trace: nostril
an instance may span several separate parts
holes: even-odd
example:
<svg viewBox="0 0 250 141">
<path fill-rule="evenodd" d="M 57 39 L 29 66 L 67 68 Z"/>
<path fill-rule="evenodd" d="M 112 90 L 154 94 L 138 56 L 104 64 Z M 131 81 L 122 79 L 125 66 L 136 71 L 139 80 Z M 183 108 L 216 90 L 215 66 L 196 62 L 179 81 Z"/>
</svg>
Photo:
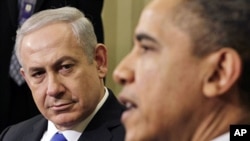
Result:
<svg viewBox="0 0 250 141">
<path fill-rule="evenodd" d="M 126 84 L 126 79 L 120 79 L 120 84 L 122 85 Z"/>
<path fill-rule="evenodd" d="M 57 99 L 59 99 L 63 97 L 64 93 L 62 90 L 61 92 L 59 92 L 53 96 Z"/>
</svg>

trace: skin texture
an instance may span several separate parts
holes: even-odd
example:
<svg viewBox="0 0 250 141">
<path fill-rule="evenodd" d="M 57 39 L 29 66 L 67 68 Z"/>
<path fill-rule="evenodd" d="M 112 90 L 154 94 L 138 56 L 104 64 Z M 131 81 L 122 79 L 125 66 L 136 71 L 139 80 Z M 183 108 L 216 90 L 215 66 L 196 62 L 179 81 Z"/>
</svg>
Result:
<svg viewBox="0 0 250 141">
<path fill-rule="evenodd" d="M 229 48 L 224 48 L 203 57 L 198 57 L 192 54 L 192 50 L 193 44 L 190 35 L 181 30 L 173 21 L 173 13 L 181 0 L 154 0 L 145 8 L 141 16 L 135 32 L 134 41 L 134 46 L 131 52 L 122 60 L 113 73 L 114 80 L 123 86 L 118 99 L 127 107 L 127 111 L 123 113 L 122 120 L 126 129 L 126 141 L 185 141 L 189 140 L 196 141 L 205 141 L 210 140 L 228 131 L 228 127 L 230 123 L 237 123 L 241 120 L 235 114 L 245 117 L 249 117 L 239 105 L 237 94 L 237 88 L 233 85 L 240 74 L 240 62 L 239 55 L 233 50 Z M 235 113 L 232 115 L 232 109 Z"/>
<path fill-rule="evenodd" d="M 33 97 L 36 104 L 41 113 L 49 120 L 56 124 L 57 128 L 61 130 L 71 129 L 78 123 L 85 119 L 95 108 L 98 103 L 104 95 L 104 87 L 102 79 L 104 78 L 107 72 L 106 49 L 102 44 L 98 44 L 96 47 L 93 63 L 89 63 L 83 50 L 77 43 L 70 26 L 65 23 L 54 23 L 41 28 L 26 35 L 23 39 L 21 46 L 20 57 L 21 55 L 23 68 L 21 69 L 21 73 L 27 82 L 32 92 Z"/>
</svg>

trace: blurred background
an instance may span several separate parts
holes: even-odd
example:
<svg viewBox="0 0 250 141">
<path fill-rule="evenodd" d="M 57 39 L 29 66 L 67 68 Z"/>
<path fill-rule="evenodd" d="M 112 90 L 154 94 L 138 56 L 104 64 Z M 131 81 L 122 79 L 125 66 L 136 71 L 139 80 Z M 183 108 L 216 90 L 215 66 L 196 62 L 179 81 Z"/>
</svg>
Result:
<svg viewBox="0 0 250 141">
<path fill-rule="evenodd" d="M 121 88 L 119 85 L 115 84 L 112 78 L 112 74 L 115 68 L 115 67 L 121 60 L 131 49 L 133 45 L 133 43 L 132 39 L 135 27 L 139 18 L 141 12 L 143 8 L 150 0 L 105 0 L 104 2 L 103 13 L 102 13 L 104 29 L 105 41 L 105 43 L 108 49 L 108 65 L 109 69 L 108 74 L 106 78 L 106 86 L 112 89 L 117 96 Z"/>
</svg>

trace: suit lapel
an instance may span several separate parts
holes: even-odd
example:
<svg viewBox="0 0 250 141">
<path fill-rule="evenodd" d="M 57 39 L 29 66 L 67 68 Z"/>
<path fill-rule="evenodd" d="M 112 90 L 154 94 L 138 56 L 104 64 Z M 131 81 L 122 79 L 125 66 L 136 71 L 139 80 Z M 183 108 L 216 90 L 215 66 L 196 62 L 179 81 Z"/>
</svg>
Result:
<svg viewBox="0 0 250 141">
<path fill-rule="evenodd" d="M 47 121 L 46 119 L 42 117 L 42 119 L 38 121 L 34 124 L 32 129 L 29 131 L 26 132 L 29 134 L 25 134 L 22 139 L 19 140 L 21 141 L 27 141 L 32 140 L 37 141 L 41 139 L 44 133 L 47 128 Z"/>
<path fill-rule="evenodd" d="M 94 130 L 89 130 L 84 132 L 81 136 L 78 141 L 91 141 L 89 140 L 94 141 L 107 141 L 111 140 L 112 136 L 109 130 L 107 129 L 109 128 L 102 127 L 100 128 L 98 128 Z"/>
<path fill-rule="evenodd" d="M 111 140 L 112 136 L 112 134 L 110 130 L 115 127 L 121 125 L 120 120 L 120 116 L 121 114 L 124 109 L 118 102 L 112 92 L 112 91 L 109 90 L 109 94 L 108 98 L 104 104 L 101 108 L 96 114 L 89 124 L 86 129 L 81 136 L 79 140 L 79 141 L 90 140 L 98 140 L 107 141 Z"/>
</svg>

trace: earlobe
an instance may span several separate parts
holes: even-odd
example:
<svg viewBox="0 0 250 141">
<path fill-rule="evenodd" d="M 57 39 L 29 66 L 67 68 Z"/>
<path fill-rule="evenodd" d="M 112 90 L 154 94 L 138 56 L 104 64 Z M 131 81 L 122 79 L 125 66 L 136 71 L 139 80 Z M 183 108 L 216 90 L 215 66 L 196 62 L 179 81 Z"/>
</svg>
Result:
<svg viewBox="0 0 250 141">
<path fill-rule="evenodd" d="M 107 50 L 104 44 L 97 44 L 96 48 L 95 49 L 95 60 L 97 64 L 97 68 L 99 75 L 100 78 L 104 78 L 106 76 L 107 70 Z"/>
<path fill-rule="evenodd" d="M 226 92 L 230 90 L 231 87 L 235 84 L 237 80 L 240 76 L 241 68 L 241 60 L 237 52 L 234 50 L 230 48 L 223 48 L 213 53 L 206 58 L 208 63 L 210 72 L 208 74 L 205 80 L 204 84 L 203 91 L 207 98 L 208 97 L 213 97 L 225 94 Z"/>
</svg>

